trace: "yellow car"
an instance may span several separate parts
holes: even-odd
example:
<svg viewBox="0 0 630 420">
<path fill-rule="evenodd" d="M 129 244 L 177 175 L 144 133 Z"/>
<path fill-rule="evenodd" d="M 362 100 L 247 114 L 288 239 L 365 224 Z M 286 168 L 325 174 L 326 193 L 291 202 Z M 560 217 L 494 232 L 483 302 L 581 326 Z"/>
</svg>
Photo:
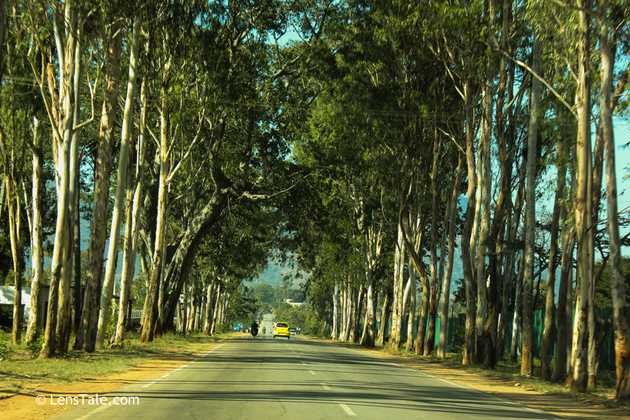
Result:
<svg viewBox="0 0 630 420">
<path fill-rule="evenodd" d="M 287 323 L 279 322 L 274 325 L 273 334 L 273 338 L 277 337 L 286 337 L 288 340 L 290 337 L 289 327 Z"/>
</svg>

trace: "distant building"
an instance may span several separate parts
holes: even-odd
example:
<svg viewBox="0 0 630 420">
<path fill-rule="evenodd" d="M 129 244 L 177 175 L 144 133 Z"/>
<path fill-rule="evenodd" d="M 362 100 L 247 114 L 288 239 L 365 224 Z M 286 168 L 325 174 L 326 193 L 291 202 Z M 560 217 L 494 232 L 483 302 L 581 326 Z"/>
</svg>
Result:
<svg viewBox="0 0 630 420">
<path fill-rule="evenodd" d="M 0 286 L 0 326 L 10 327 L 12 325 L 13 315 L 13 303 L 15 290 L 13 286 Z M 40 285 L 39 304 L 39 313 L 43 315 L 40 318 L 40 328 L 45 325 L 45 321 L 48 298 L 48 291 L 49 289 L 47 285 Z M 31 297 L 30 288 L 26 287 L 22 289 L 22 299 L 21 297 L 23 320 L 27 321 L 29 316 L 31 301 Z"/>
<path fill-rule="evenodd" d="M 293 307 L 299 307 L 304 305 L 306 303 L 304 302 L 295 302 L 291 299 L 285 299 L 285 303 Z"/>
</svg>

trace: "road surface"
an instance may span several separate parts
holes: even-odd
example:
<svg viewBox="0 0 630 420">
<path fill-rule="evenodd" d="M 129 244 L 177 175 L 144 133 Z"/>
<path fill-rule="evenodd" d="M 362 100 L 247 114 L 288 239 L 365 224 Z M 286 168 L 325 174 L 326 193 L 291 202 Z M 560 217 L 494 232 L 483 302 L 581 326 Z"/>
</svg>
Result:
<svg viewBox="0 0 630 420">
<path fill-rule="evenodd" d="M 417 370 L 366 354 L 355 349 L 308 340 L 295 339 L 235 338 L 220 343 L 203 356 L 156 380 L 132 384 L 115 393 L 105 394 L 109 402 L 118 397 L 116 405 L 108 404 L 93 406 L 83 405 L 64 412 L 58 419 L 135 419 L 165 419 L 260 420 L 292 419 L 305 420 L 328 419 L 363 419 L 386 420 L 423 419 L 552 419 L 552 416 L 426 375 Z"/>
</svg>

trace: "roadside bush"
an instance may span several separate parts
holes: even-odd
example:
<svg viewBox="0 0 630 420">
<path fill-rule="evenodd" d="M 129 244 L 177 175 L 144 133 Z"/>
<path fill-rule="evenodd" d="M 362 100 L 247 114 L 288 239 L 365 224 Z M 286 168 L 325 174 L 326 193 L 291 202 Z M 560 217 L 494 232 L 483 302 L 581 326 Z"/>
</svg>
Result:
<svg viewBox="0 0 630 420">
<path fill-rule="evenodd" d="M 9 357 L 10 349 L 8 343 L 1 336 L 0 338 L 0 361 L 5 360 Z"/>
<path fill-rule="evenodd" d="M 41 337 L 39 337 L 31 343 L 26 345 L 33 358 L 37 358 L 39 355 L 40 351 L 42 347 L 42 341 Z"/>
</svg>

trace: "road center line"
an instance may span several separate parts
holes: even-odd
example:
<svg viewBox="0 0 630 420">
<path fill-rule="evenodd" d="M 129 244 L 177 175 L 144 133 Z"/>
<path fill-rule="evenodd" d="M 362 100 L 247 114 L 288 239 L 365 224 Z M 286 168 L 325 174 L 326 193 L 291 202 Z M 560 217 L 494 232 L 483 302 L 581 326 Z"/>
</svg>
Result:
<svg viewBox="0 0 630 420">
<path fill-rule="evenodd" d="M 356 416 L 356 414 L 350 407 L 345 404 L 341 403 L 339 403 L 339 405 L 344 411 L 347 415 L 352 416 Z"/>
</svg>

